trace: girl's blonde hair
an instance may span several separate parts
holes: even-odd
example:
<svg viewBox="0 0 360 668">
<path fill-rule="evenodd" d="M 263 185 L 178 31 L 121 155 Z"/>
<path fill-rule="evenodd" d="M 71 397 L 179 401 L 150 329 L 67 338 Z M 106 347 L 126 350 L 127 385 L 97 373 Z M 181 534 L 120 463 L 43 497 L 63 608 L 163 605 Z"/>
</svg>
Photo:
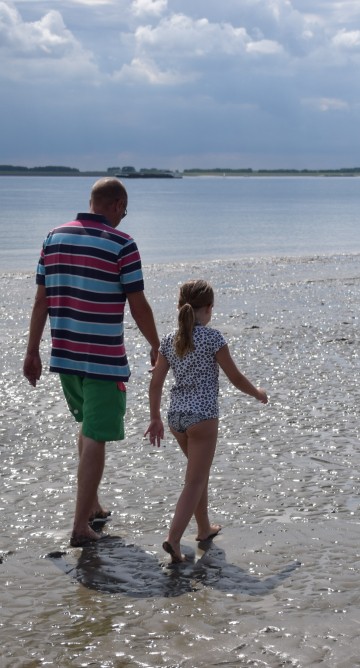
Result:
<svg viewBox="0 0 360 668">
<path fill-rule="evenodd" d="M 183 284 L 180 289 L 178 304 L 179 313 L 178 314 L 178 329 L 175 336 L 174 344 L 177 355 L 182 358 L 189 352 L 194 351 L 193 334 L 193 330 L 196 322 L 195 311 L 200 308 L 214 304 L 214 295 L 213 290 L 210 284 L 203 280 L 191 280 Z"/>
</svg>

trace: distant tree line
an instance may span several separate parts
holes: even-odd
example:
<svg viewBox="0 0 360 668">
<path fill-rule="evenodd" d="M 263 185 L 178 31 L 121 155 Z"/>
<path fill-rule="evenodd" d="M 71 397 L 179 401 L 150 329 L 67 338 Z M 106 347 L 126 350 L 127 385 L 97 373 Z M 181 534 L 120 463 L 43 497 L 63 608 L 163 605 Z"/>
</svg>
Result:
<svg viewBox="0 0 360 668">
<path fill-rule="evenodd" d="M 109 167 L 106 171 L 110 174 L 124 175 L 129 174 L 153 174 L 162 173 L 171 170 L 160 169 L 155 167 L 149 168 L 141 168 L 138 170 L 133 166 L 124 166 L 122 167 Z"/>
<path fill-rule="evenodd" d="M 296 169 L 264 169 L 254 170 L 251 168 L 218 168 L 208 169 L 200 168 L 184 169 L 183 174 L 193 175 L 200 174 L 229 174 L 227 175 L 250 174 L 256 175 L 263 174 L 292 174 L 296 175 L 309 174 L 353 174 L 355 173 L 360 174 L 360 167 L 356 167 L 354 168 L 324 169 L 304 169 L 300 170 Z"/>
<path fill-rule="evenodd" d="M 7 173 L 16 172 L 24 172 L 29 173 L 33 172 L 40 173 L 47 173 L 51 172 L 62 173 L 80 173 L 79 169 L 62 166 L 52 166 L 28 167 L 24 166 L 4 165 L 0 165 L 0 172 L 9 172 Z"/>
<path fill-rule="evenodd" d="M 254 170 L 250 168 L 238 168 L 234 169 L 226 168 L 217 168 L 209 169 L 195 168 L 190 169 L 186 169 L 182 172 L 185 174 L 189 173 L 194 174 L 198 173 L 199 174 L 206 173 L 217 174 L 221 174 L 225 173 L 228 174 L 249 173 L 253 173 Z"/>
<path fill-rule="evenodd" d="M 168 171 L 163 169 L 153 168 L 142 168 L 138 171 L 134 166 L 110 167 L 106 170 L 101 170 L 89 172 L 70 167 L 54 165 L 30 167 L 4 164 L 0 166 L 0 175 L 22 174 L 73 175 L 122 175 L 134 173 L 147 174 L 154 174 Z M 255 170 L 251 168 L 196 168 L 186 169 L 181 173 L 188 176 L 205 175 L 309 175 L 360 175 L 360 167 L 352 168 L 326 169 L 261 169 Z"/>
</svg>

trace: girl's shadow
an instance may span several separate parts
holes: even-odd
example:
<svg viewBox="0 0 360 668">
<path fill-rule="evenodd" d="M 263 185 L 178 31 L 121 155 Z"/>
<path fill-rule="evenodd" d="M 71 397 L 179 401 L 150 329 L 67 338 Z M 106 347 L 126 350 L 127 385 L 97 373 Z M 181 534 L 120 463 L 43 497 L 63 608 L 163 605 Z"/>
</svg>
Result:
<svg viewBox="0 0 360 668">
<path fill-rule="evenodd" d="M 194 562 L 194 553 L 182 548 L 189 560 L 179 566 L 170 566 L 160 562 L 152 554 L 133 544 L 126 544 L 122 537 L 110 536 L 84 547 L 77 562 L 72 563 L 71 555 L 64 552 L 56 552 L 46 555 L 64 572 L 86 587 L 105 593 L 120 593 L 133 598 L 174 597 L 206 587 L 215 588 L 219 590 L 256 596 L 267 594 L 289 577 L 294 570 L 300 566 L 300 562 L 294 561 L 287 565 L 278 573 L 262 580 L 250 574 L 240 567 L 226 562 L 226 556 L 224 551 L 211 542 L 199 544 L 204 553 L 198 561 Z"/>
<path fill-rule="evenodd" d="M 225 551 L 212 542 L 200 544 L 200 547 L 205 550 L 203 556 L 195 564 L 192 576 L 195 581 L 200 582 L 205 586 L 228 592 L 237 593 L 253 596 L 263 595 L 267 594 L 278 586 L 294 572 L 302 564 L 296 560 L 289 563 L 279 572 L 264 579 L 252 575 L 238 566 L 227 562 Z"/>
</svg>

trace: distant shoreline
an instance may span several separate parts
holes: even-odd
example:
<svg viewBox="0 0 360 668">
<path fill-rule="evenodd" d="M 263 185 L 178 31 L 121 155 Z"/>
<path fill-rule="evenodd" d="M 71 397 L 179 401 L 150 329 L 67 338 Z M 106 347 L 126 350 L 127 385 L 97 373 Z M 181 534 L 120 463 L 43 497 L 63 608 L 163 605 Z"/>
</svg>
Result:
<svg viewBox="0 0 360 668">
<path fill-rule="evenodd" d="M 208 177 L 220 177 L 224 178 L 229 177 L 255 178 L 260 177 L 328 177 L 360 177 L 360 168 L 354 169 L 324 170 L 242 170 L 219 169 L 209 170 L 203 169 L 186 170 L 178 173 L 183 177 L 188 177 L 190 178 L 207 176 Z M 11 176 L 62 177 L 104 177 L 115 176 L 121 178 L 127 175 L 115 174 L 100 170 L 92 171 L 54 171 L 39 170 L 35 169 L 13 170 L 9 171 L 0 169 L 0 176 L 11 177 Z M 149 178 L 149 175 L 144 175 L 137 178 Z"/>
</svg>

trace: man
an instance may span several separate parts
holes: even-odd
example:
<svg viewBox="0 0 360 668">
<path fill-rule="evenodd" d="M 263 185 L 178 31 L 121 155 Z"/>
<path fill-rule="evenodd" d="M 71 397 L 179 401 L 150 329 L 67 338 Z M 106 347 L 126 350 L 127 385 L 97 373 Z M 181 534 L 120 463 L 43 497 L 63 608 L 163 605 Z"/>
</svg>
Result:
<svg viewBox="0 0 360 668">
<path fill-rule="evenodd" d="M 108 516 L 99 504 L 97 492 L 104 470 L 106 441 L 124 439 L 123 419 L 126 405 L 125 383 L 130 375 L 123 338 L 123 320 L 125 304 L 127 299 L 133 319 L 151 347 L 151 363 L 155 365 L 159 344 L 159 340 L 151 307 L 145 297 L 140 255 L 133 239 L 116 228 L 127 213 L 127 191 L 117 178 L 102 178 L 95 183 L 91 192 L 90 213 L 78 213 L 76 220 L 61 226 L 49 233 L 44 243 L 36 275 L 37 291 L 31 317 L 29 338 L 23 370 L 25 376 L 34 387 L 40 378 L 42 369 L 39 347 L 48 314 L 50 319 L 52 342 L 50 370 L 59 374 L 66 401 L 77 422 L 81 423 L 78 446 L 79 455 L 77 496 L 71 546 L 81 546 L 100 537 L 91 526 L 91 518 Z"/>
</svg>

